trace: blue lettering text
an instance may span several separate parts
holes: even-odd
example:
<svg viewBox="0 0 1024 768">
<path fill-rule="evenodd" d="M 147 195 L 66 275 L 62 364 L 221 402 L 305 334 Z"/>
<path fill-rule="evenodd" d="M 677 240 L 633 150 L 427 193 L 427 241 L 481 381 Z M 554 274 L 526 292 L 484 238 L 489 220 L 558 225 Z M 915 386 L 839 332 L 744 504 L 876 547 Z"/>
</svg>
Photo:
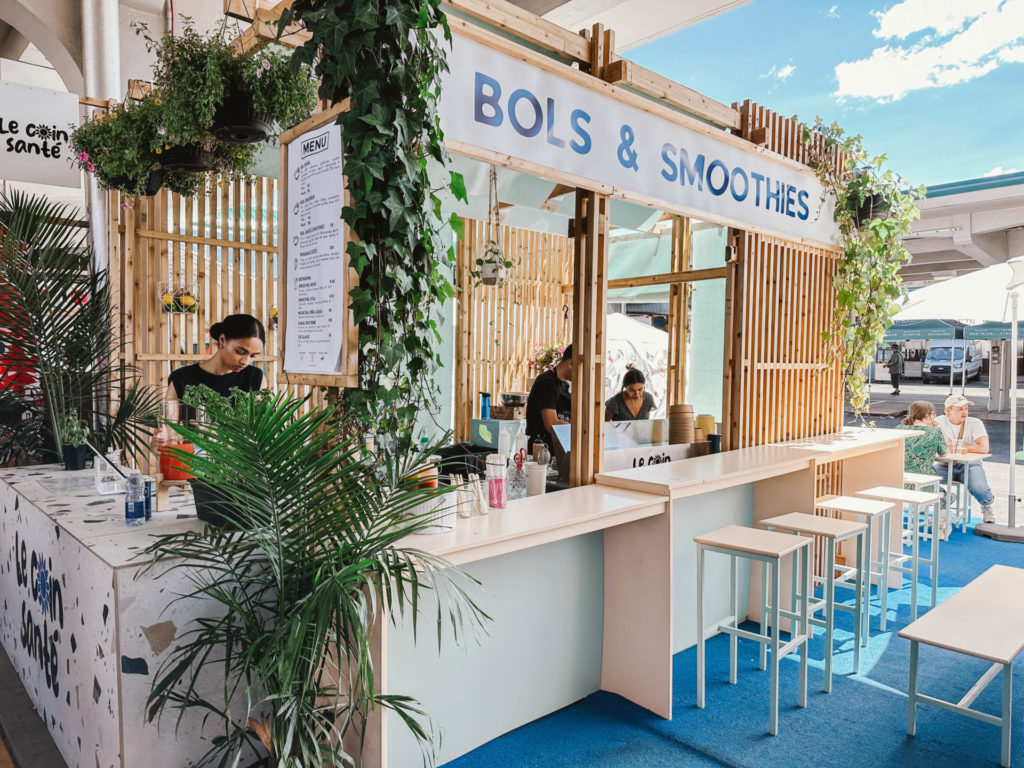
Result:
<svg viewBox="0 0 1024 768">
<path fill-rule="evenodd" d="M 474 120 L 478 122 L 497 127 L 503 123 L 503 115 L 499 103 L 501 88 L 498 81 L 480 72 L 476 72 L 475 79 Z M 485 107 L 489 109 L 489 114 L 485 114 Z M 484 92 L 485 87 L 489 89 L 489 93 Z"/>
</svg>

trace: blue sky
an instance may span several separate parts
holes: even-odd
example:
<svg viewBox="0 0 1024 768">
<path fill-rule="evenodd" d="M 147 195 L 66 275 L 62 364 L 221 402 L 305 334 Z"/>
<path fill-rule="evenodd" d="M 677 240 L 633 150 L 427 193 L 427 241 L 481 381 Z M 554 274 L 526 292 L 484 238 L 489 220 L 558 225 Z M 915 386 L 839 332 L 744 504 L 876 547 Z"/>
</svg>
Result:
<svg viewBox="0 0 1024 768">
<path fill-rule="evenodd" d="M 868 152 L 888 155 L 888 166 L 914 184 L 933 184 L 1024 170 L 1024 0 L 902 0 L 898 2 L 840 2 L 801 0 L 755 0 L 720 16 L 624 53 L 626 57 L 726 104 L 749 98 L 788 116 L 795 114 L 809 123 L 817 115 L 840 124 L 848 133 L 861 134 Z"/>
</svg>

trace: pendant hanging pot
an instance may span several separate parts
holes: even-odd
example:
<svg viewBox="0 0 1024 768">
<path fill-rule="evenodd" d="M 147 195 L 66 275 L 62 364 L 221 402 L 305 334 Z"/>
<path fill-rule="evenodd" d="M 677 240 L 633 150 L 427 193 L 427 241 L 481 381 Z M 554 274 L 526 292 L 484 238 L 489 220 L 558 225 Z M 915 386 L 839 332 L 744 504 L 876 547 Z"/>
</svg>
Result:
<svg viewBox="0 0 1024 768">
<path fill-rule="evenodd" d="M 485 262 L 480 266 L 481 278 L 481 282 L 486 285 L 496 285 L 500 280 L 504 279 L 506 272 L 504 265 L 496 262 Z"/>
<path fill-rule="evenodd" d="M 255 111 L 245 91 L 237 91 L 221 102 L 216 111 L 210 129 L 216 138 L 222 141 L 232 143 L 256 143 L 264 140 L 271 134 L 274 121 L 268 113 Z"/>
<path fill-rule="evenodd" d="M 164 179 L 164 174 L 162 169 L 155 169 L 149 172 L 142 190 L 141 195 L 147 197 L 156 195 L 162 187 Z M 110 186 L 117 188 L 123 192 L 127 190 L 133 190 L 138 187 L 134 180 L 126 175 L 116 175 L 111 177 L 108 182 Z"/>
<path fill-rule="evenodd" d="M 160 156 L 160 163 L 164 171 L 171 172 L 205 172 L 213 169 L 215 160 L 213 153 L 204 149 L 198 144 L 191 143 L 183 145 L 176 146 L 164 151 Z"/>
<path fill-rule="evenodd" d="M 888 212 L 889 207 L 885 200 L 883 195 L 877 193 L 867 196 L 862 204 L 855 209 L 854 214 L 854 218 L 858 227 L 862 226 L 873 218 L 879 217 Z"/>
</svg>

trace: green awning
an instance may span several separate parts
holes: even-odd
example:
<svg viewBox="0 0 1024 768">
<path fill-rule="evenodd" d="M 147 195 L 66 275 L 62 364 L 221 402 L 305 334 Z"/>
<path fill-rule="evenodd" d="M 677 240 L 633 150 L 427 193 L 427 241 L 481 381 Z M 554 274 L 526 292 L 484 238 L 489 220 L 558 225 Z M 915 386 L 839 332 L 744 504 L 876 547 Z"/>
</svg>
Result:
<svg viewBox="0 0 1024 768">
<path fill-rule="evenodd" d="M 896 321 L 887 330 L 883 338 L 883 342 L 893 342 L 917 340 L 948 339 L 963 338 L 958 326 L 939 320 L 909 320 L 907 321 Z"/>
<path fill-rule="evenodd" d="M 986 322 L 976 325 L 966 326 L 964 330 L 964 339 L 983 340 L 1006 339 L 1011 339 L 1011 323 Z M 1018 322 L 1018 339 L 1024 339 L 1020 322 Z"/>
</svg>

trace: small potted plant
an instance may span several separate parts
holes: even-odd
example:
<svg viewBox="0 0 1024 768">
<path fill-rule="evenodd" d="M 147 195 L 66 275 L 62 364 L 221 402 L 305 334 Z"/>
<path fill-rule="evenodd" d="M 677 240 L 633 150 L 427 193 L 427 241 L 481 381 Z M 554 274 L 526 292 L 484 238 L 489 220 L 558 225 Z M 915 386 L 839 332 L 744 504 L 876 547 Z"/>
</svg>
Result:
<svg viewBox="0 0 1024 768">
<path fill-rule="evenodd" d="M 90 449 L 85 444 L 88 439 L 89 432 L 87 423 L 74 412 L 67 412 L 58 426 L 58 438 L 62 445 L 61 451 L 64 463 L 65 469 L 70 471 L 81 470 L 85 468 L 86 460 L 90 453 Z"/>
<path fill-rule="evenodd" d="M 504 281 L 508 269 L 513 265 L 511 261 L 506 260 L 497 241 L 489 240 L 482 256 L 476 259 L 478 269 L 472 273 L 477 277 L 483 285 L 497 285 Z"/>
<path fill-rule="evenodd" d="M 163 172 L 160 168 L 159 157 L 167 146 L 166 129 L 162 124 L 162 100 L 157 96 L 152 94 L 139 101 L 131 101 L 97 113 L 72 133 L 71 143 L 78 167 L 96 175 L 101 187 L 116 190 L 129 197 L 156 195 L 163 183 Z"/>
</svg>

